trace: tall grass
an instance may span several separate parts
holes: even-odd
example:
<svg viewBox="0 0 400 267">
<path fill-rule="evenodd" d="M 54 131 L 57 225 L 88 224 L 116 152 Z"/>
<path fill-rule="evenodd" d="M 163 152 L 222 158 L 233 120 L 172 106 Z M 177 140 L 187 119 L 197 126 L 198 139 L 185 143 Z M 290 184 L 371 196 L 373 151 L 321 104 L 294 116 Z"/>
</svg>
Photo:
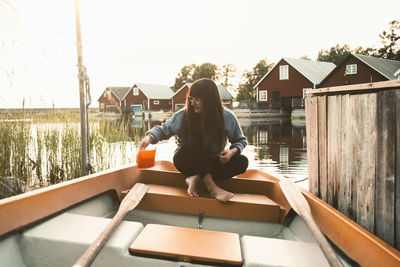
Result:
<svg viewBox="0 0 400 267">
<path fill-rule="evenodd" d="M 31 190 L 79 177 L 81 173 L 81 145 L 79 124 L 67 122 L 52 124 L 34 124 L 23 122 L 0 122 L 0 198 L 7 197 Z M 89 125 L 89 159 L 96 172 L 127 163 L 133 160 L 132 155 L 138 142 L 144 135 L 146 129 L 131 127 L 130 121 L 122 120 L 118 121 L 99 121 Z"/>
</svg>

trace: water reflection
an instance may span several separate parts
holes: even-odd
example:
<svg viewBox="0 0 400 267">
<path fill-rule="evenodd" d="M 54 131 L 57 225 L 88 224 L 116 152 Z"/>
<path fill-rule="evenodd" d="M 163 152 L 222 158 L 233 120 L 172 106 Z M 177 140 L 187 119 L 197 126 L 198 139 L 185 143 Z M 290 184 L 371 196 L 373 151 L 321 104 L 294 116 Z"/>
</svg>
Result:
<svg viewBox="0 0 400 267">
<path fill-rule="evenodd" d="M 248 137 L 249 145 L 244 152 L 250 159 L 250 168 L 254 168 L 266 170 L 278 174 L 297 180 L 303 180 L 308 176 L 307 172 L 306 129 L 304 121 L 295 121 L 293 122 L 289 119 L 277 118 L 268 120 L 256 121 L 240 120 L 244 134 Z"/>
</svg>

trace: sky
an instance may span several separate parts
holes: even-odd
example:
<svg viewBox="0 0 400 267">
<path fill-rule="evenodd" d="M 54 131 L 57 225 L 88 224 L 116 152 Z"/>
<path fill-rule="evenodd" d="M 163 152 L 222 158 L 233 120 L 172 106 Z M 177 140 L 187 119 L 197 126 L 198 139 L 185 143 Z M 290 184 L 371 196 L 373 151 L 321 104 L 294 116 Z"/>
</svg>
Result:
<svg viewBox="0 0 400 267">
<path fill-rule="evenodd" d="M 154 83 L 172 86 L 181 68 L 186 65 L 210 62 L 220 66 L 230 63 L 243 71 L 252 69 L 259 60 L 266 59 L 271 63 L 276 63 L 282 57 L 300 58 L 304 55 L 315 61 L 319 51 L 329 49 L 337 44 L 341 45 L 348 44 L 352 50 L 358 46 L 369 47 L 381 47 L 379 34 L 389 29 L 389 20 L 400 20 L 400 0 L 369 1 L 365 0 L 337 0 L 333 1 L 315 0 L 283 0 L 277 1 L 259 0 L 110 0 L 79 0 L 83 63 L 90 79 L 92 101 L 91 107 L 98 107 L 97 100 L 107 86 L 131 86 L 135 83 Z M 0 108 L 79 107 L 79 91 L 77 61 L 75 10 L 73 0 L 0 0 Z"/>
</svg>

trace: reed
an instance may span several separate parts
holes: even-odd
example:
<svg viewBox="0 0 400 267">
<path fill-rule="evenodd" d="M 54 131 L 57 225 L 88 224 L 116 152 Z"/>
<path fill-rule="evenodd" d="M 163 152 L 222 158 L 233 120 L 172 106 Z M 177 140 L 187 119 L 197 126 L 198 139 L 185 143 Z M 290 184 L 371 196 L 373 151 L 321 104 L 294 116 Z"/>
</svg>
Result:
<svg viewBox="0 0 400 267">
<path fill-rule="evenodd" d="M 15 121 L 0 122 L 0 199 L 38 188 L 79 177 L 81 173 L 81 146 L 79 120 L 74 113 L 66 112 L 58 113 L 57 109 L 45 114 L 33 114 L 25 112 L 25 118 L 35 115 L 35 121 L 46 121 L 46 123 Z M 132 127 L 132 120 L 123 118 L 117 121 L 105 120 L 93 120 L 89 126 L 89 159 L 95 173 L 101 171 L 134 161 L 134 156 L 137 145 L 144 136 L 146 129 L 142 127 Z M 48 122 L 54 119 L 54 123 Z"/>
</svg>

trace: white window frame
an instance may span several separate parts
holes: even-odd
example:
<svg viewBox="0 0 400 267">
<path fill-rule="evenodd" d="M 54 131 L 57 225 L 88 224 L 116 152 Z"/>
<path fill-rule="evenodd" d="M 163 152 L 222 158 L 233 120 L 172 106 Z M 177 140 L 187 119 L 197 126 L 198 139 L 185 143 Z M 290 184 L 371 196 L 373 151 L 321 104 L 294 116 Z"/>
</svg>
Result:
<svg viewBox="0 0 400 267">
<path fill-rule="evenodd" d="M 134 87 L 133 90 L 133 94 L 134 96 L 138 96 L 139 94 L 139 88 L 138 87 Z"/>
<path fill-rule="evenodd" d="M 267 90 L 260 90 L 259 93 L 259 101 L 262 102 L 268 101 L 268 95 Z"/>
<path fill-rule="evenodd" d="M 289 78 L 289 66 L 287 65 L 283 65 L 279 67 L 279 79 L 282 80 L 288 80 Z"/>
<path fill-rule="evenodd" d="M 103 111 L 105 107 L 104 103 L 100 103 L 100 107 L 101 111 Z"/>
<path fill-rule="evenodd" d="M 262 144 L 267 144 L 268 142 L 268 131 L 266 130 L 260 130 L 259 133 L 259 143 Z"/>
<path fill-rule="evenodd" d="M 350 64 L 346 65 L 346 75 L 352 75 L 357 74 L 357 64 Z"/>
<path fill-rule="evenodd" d="M 124 99 L 124 106 L 126 106 L 126 99 Z"/>
<path fill-rule="evenodd" d="M 155 105 L 159 105 L 160 104 L 159 100 L 153 100 L 153 104 Z"/>
</svg>

